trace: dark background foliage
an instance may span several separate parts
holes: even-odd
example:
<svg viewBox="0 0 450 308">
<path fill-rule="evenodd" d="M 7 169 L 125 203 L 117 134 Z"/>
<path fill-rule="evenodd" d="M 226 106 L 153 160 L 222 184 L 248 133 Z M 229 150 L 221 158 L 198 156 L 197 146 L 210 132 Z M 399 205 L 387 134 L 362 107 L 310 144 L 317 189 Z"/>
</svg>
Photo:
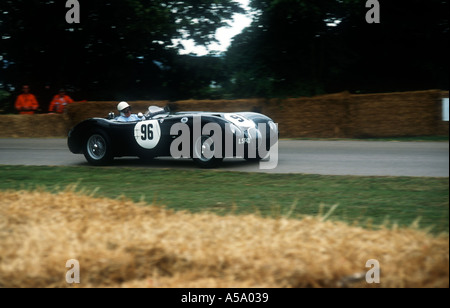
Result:
<svg viewBox="0 0 450 308">
<path fill-rule="evenodd" d="M 178 1 L 156 0 L 101 0 L 79 1 L 81 22 L 77 24 L 66 23 L 66 0 L 10 0 L 0 2 L 0 110 L 12 112 L 12 103 L 22 84 L 29 84 L 44 108 L 59 88 L 66 87 L 75 100 L 158 100 L 307 96 L 344 91 L 358 93 L 437 89 L 448 89 L 448 1 L 432 0 L 380 0 L 381 23 L 368 25 L 365 18 L 368 9 L 364 0 L 254 0 L 249 3 L 255 16 L 252 25 L 235 37 L 227 52 L 202 56 L 180 55 L 173 39 L 193 39 L 198 45 L 207 45 L 214 40 L 215 31 L 226 24 L 234 14 L 243 12 L 237 3 L 230 0 L 192 0 Z"/>
</svg>

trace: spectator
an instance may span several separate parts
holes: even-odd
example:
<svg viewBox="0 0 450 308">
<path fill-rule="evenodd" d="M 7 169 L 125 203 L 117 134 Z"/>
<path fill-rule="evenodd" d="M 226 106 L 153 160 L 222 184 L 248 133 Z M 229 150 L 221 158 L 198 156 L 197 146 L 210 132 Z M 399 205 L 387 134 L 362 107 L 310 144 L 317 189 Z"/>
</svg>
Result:
<svg viewBox="0 0 450 308">
<path fill-rule="evenodd" d="M 62 114 L 64 112 L 67 105 L 74 102 L 72 98 L 66 94 L 65 90 L 61 89 L 58 94 L 55 95 L 52 100 L 49 107 L 49 112 L 54 112 Z"/>
<path fill-rule="evenodd" d="M 29 93 L 30 91 L 29 86 L 25 84 L 22 88 L 23 93 L 18 96 L 15 103 L 15 108 L 18 110 L 19 114 L 33 114 L 38 110 L 39 106 L 38 102 L 34 94 Z"/>
</svg>

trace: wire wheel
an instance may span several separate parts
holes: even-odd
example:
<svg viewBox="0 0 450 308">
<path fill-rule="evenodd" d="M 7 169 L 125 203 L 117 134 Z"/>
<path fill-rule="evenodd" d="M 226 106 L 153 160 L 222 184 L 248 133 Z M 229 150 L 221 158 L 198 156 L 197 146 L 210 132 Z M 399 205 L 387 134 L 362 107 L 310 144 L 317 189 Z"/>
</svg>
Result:
<svg viewBox="0 0 450 308">
<path fill-rule="evenodd" d="M 206 168 L 210 168 L 217 167 L 224 158 L 216 158 L 217 154 L 215 151 L 214 140 L 208 136 L 204 135 L 197 139 L 194 145 L 194 149 L 193 150 L 194 154 L 193 159 L 195 163 L 201 167 Z"/>
<path fill-rule="evenodd" d="M 111 145 L 107 136 L 107 135 L 98 132 L 94 132 L 87 138 L 85 146 L 85 150 L 84 154 L 88 162 L 93 165 L 105 165 L 109 163 L 112 159 L 111 150 Z"/>
<path fill-rule="evenodd" d="M 100 160 L 105 156 L 106 152 L 106 142 L 104 138 L 100 135 L 96 134 L 91 136 L 88 140 L 87 145 L 87 150 L 89 154 L 92 158 L 96 160 Z"/>
</svg>

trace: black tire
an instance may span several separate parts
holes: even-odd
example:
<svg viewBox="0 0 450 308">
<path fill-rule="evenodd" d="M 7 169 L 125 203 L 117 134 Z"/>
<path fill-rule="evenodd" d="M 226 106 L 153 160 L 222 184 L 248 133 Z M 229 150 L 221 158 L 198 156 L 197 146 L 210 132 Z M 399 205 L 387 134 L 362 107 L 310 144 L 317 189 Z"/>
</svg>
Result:
<svg viewBox="0 0 450 308">
<path fill-rule="evenodd" d="M 260 152 L 258 148 L 252 148 L 256 146 L 250 146 L 250 144 L 247 144 L 245 150 L 244 159 L 250 162 L 258 162 L 262 160 L 264 158 L 260 156 Z M 257 144 L 259 143 L 257 138 L 254 142 Z"/>
<path fill-rule="evenodd" d="M 223 157 L 217 158 L 216 155 L 212 155 L 212 157 L 206 156 L 204 154 L 205 147 L 208 147 L 214 153 L 214 144 L 208 144 L 210 136 L 204 135 L 197 140 L 193 143 L 193 160 L 198 167 L 205 168 L 214 168 L 219 166 L 223 160 Z"/>
<path fill-rule="evenodd" d="M 150 156 L 140 155 L 138 155 L 139 159 L 145 164 L 152 163 L 154 162 L 154 157 Z"/>
<path fill-rule="evenodd" d="M 262 156 L 261 158 L 259 151 L 257 150 L 255 151 L 257 152 L 252 154 L 256 154 L 251 156 L 257 156 L 255 157 L 249 157 L 250 153 L 246 153 L 245 157 L 243 158 L 247 161 L 252 162 L 260 162 L 263 158 Z"/>
<path fill-rule="evenodd" d="M 252 158 L 246 157 L 245 158 L 246 161 L 256 163 L 261 161 L 262 159 L 258 154 L 256 158 Z"/>
<path fill-rule="evenodd" d="M 85 139 L 83 152 L 86 159 L 91 165 L 102 166 L 110 164 L 114 158 L 112 152 L 112 147 L 109 136 L 104 132 L 100 130 L 95 130 L 88 134 Z"/>
</svg>

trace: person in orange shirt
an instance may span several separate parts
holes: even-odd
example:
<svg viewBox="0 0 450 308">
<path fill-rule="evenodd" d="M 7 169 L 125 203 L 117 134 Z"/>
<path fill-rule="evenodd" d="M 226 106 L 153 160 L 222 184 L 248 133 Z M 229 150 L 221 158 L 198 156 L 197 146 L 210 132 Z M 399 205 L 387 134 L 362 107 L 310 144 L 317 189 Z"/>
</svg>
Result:
<svg viewBox="0 0 450 308">
<path fill-rule="evenodd" d="M 49 107 L 49 112 L 64 113 L 65 109 L 67 105 L 74 102 L 72 98 L 67 95 L 64 89 L 61 89 L 58 94 L 55 95 L 52 100 Z"/>
<path fill-rule="evenodd" d="M 38 102 L 36 98 L 33 94 L 29 93 L 29 86 L 25 84 L 22 88 L 23 93 L 18 96 L 15 103 L 15 107 L 19 112 L 21 114 L 33 114 L 38 110 L 39 106 Z"/>
</svg>

